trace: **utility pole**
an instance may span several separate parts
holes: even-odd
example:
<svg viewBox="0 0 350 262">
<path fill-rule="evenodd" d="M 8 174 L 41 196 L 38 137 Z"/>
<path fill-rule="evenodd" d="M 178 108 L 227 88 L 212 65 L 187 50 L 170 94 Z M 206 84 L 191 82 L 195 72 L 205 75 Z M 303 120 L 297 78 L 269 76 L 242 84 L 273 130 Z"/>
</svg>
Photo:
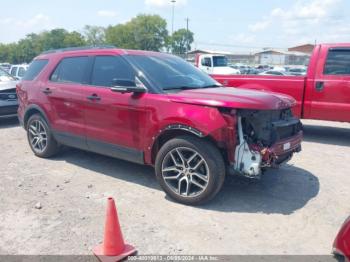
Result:
<svg viewBox="0 0 350 262">
<path fill-rule="evenodd" d="M 186 43 L 187 41 L 186 50 L 186 54 L 188 57 L 188 50 L 189 52 L 188 48 L 190 43 L 189 42 L 189 23 L 190 19 L 188 17 L 184 20 L 186 20 Z"/>
<path fill-rule="evenodd" d="M 175 8 L 176 0 L 171 0 L 172 6 L 172 35 L 174 32 L 174 18 Z"/>
</svg>

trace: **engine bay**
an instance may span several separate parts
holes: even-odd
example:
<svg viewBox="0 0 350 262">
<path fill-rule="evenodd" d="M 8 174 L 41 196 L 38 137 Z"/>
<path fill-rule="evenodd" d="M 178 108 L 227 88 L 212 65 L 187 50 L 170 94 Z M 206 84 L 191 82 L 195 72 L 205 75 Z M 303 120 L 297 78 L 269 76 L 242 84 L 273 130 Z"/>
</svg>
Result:
<svg viewBox="0 0 350 262">
<path fill-rule="evenodd" d="M 237 144 L 235 152 L 235 164 L 234 168 L 236 172 L 247 177 L 256 178 L 260 177 L 262 168 L 267 167 L 277 167 L 290 159 L 294 152 L 300 151 L 300 148 L 295 149 L 289 140 L 290 139 L 301 134 L 302 130 L 302 125 L 299 119 L 295 118 L 290 109 L 284 109 L 282 110 L 241 110 L 237 112 L 237 134 L 239 143 Z M 279 141 L 286 141 L 282 145 L 283 153 L 280 149 L 277 153 L 275 148 Z"/>
</svg>

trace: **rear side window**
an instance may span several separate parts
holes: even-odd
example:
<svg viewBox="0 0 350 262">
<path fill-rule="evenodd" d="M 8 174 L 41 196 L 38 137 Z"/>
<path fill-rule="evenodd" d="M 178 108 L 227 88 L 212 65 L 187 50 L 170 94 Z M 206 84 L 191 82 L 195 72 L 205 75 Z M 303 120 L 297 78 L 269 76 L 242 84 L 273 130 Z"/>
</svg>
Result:
<svg viewBox="0 0 350 262">
<path fill-rule="evenodd" d="M 30 81 L 35 79 L 47 64 L 48 62 L 49 61 L 45 59 L 42 59 L 38 60 L 34 60 L 30 65 L 26 72 L 25 72 L 23 77 L 22 80 L 25 80 Z"/>
<path fill-rule="evenodd" d="M 80 84 L 84 82 L 84 80 L 89 59 L 88 57 L 72 57 L 68 58 L 65 58 L 61 61 L 52 74 L 50 78 L 50 80 L 54 82 L 71 83 L 78 83 Z"/>
<path fill-rule="evenodd" d="M 97 86 L 101 86 L 110 87 L 113 85 L 113 80 L 134 80 L 135 76 L 134 72 L 132 68 L 122 57 L 116 56 L 97 56 L 95 59 L 93 70 L 91 78 L 91 85 Z"/>
<path fill-rule="evenodd" d="M 350 75 L 350 49 L 331 49 L 328 54 L 324 70 L 324 74 L 327 75 Z"/>
</svg>

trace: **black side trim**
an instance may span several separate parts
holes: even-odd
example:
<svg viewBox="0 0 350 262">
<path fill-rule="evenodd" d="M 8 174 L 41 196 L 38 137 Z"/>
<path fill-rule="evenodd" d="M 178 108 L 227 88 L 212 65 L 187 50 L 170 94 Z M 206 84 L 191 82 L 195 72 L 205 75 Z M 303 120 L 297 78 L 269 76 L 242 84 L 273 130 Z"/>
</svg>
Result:
<svg viewBox="0 0 350 262">
<path fill-rule="evenodd" d="M 88 139 L 88 142 L 89 150 L 94 152 L 113 157 L 140 164 L 144 164 L 144 156 L 143 152 L 138 150 L 109 143 Z"/>
<path fill-rule="evenodd" d="M 89 150 L 86 140 L 86 138 L 82 136 L 73 135 L 68 133 L 57 131 L 53 131 L 53 134 L 55 138 L 58 142 L 62 144 L 80 149 L 87 150 Z"/>
<path fill-rule="evenodd" d="M 85 150 L 116 158 L 136 163 L 140 164 L 144 164 L 144 152 L 131 148 L 121 146 L 91 139 L 87 139 L 82 136 L 73 135 L 69 133 L 61 132 L 57 131 L 53 131 L 54 136 L 57 141 L 62 144 L 73 147 Z"/>
</svg>

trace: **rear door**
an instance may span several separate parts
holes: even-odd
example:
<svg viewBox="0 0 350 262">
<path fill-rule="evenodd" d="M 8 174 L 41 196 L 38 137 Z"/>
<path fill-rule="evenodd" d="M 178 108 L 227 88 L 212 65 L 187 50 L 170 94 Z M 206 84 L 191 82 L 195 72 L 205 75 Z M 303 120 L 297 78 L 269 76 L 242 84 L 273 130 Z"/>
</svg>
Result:
<svg viewBox="0 0 350 262">
<path fill-rule="evenodd" d="M 121 93 L 110 91 L 114 80 L 131 80 L 135 81 L 135 74 L 133 68 L 120 56 L 106 55 L 104 56 L 96 56 L 91 74 L 90 86 L 84 86 L 84 106 L 83 110 L 85 114 L 86 132 L 87 142 L 90 150 L 103 154 L 139 163 L 143 163 L 143 155 L 142 151 L 143 147 L 142 140 L 143 134 L 147 123 L 146 118 L 145 94 Z"/>
<path fill-rule="evenodd" d="M 87 84 L 89 72 L 88 69 L 92 58 L 87 56 L 77 56 L 75 57 L 65 57 L 60 61 L 49 78 L 48 82 L 41 87 L 41 91 L 48 99 L 50 107 L 54 132 L 56 137 L 59 141 L 76 147 L 85 149 L 87 146 L 85 136 L 85 130 L 84 115 L 82 109 L 83 92 L 82 91 L 83 86 Z"/>
<path fill-rule="evenodd" d="M 315 79 L 312 87 L 312 100 L 310 108 L 310 118 L 317 119 L 339 121 L 343 121 L 350 122 L 350 47 L 339 47 L 329 48 L 325 45 L 320 53 L 320 57 L 318 62 Z"/>
</svg>

